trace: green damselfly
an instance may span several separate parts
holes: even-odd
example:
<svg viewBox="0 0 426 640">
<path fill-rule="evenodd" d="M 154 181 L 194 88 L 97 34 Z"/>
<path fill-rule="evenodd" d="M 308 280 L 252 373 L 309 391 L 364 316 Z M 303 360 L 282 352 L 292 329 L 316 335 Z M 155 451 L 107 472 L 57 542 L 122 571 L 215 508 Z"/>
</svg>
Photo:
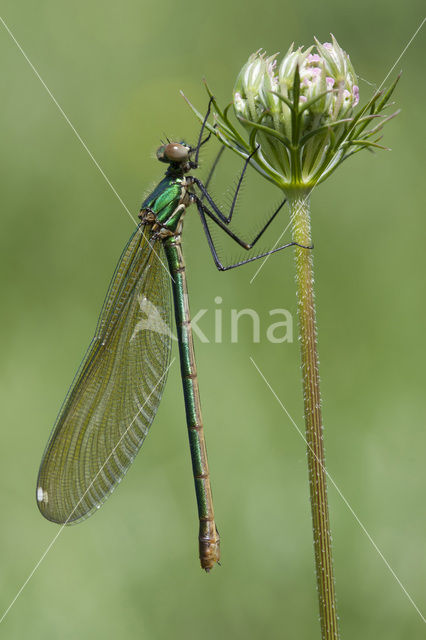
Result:
<svg viewBox="0 0 426 640">
<path fill-rule="evenodd" d="M 208 138 L 202 139 L 208 111 L 195 148 L 181 142 L 169 142 L 158 149 L 157 158 L 168 165 L 165 176 L 140 207 L 140 223 L 122 253 L 109 287 L 94 336 L 61 409 L 43 455 L 37 482 L 37 503 L 43 516 L 56 523 L 70 524 L 82 521 L 99 508 L 124 476 L 145 438 L 159 406 L 169 365 L 171 347 L 170 316 L 170 281 L 172 287 L 185 407 L 199 518 L 199 554 L 202 568 L 209 571 L 220 558 L 219 537 L 215 522 L 194 352 L 185 266 L 181 243 L 184 216 L 190 203 L 196 204 L 216 266 L 222 270 L 236 267 L 294 244 L 294 242 L 225 267 L 219 260 L 207 222 L 206 216 L 245 249 L 251 249 L 281 209 L 283 202 L 250 244 L 246 243 L 228 228 L 244 174 L 251 157 L 247 157 L 228 216 L 221 212 L 200 180 L 187 174 L 197 167 L 200 147 Z M 142 321 L 144 314 L 150 321 Z"/>
</svg>

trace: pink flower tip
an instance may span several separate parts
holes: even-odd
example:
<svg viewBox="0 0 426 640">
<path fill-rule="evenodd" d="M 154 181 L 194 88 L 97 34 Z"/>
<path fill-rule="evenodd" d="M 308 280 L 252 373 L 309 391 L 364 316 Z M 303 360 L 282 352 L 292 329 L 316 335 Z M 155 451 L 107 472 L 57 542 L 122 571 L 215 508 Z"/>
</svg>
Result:
<svg viewBox="0 0 426 640">
<path fill-rule="evenodd" d="M 353 106 L 356 106 L 359 102 L 359 88 L 357 85 L 353 85 Z"/>
</svg>

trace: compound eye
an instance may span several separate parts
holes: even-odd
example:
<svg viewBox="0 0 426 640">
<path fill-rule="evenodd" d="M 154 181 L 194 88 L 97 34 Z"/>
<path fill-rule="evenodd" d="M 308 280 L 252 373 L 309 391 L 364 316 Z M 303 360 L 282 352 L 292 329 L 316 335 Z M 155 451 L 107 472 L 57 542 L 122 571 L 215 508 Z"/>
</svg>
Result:
<svg viewBox="0 0 426 640">
<path fill-rule="evenodd" d="M 164 144 L 157 149 L 156 154 L 158 160 L 163 161 L 161 162 L 167 161 L 164 156 L 164 151 L 165 149 Z"/>
<path fill-rule="evenodd" d="M 163 149 L 164 156 L 171 162 L 181 162 L 187 160 L 189 152 L 189 148 L 179 143 L 170 143 L 165 145 Z"/>
</svg>

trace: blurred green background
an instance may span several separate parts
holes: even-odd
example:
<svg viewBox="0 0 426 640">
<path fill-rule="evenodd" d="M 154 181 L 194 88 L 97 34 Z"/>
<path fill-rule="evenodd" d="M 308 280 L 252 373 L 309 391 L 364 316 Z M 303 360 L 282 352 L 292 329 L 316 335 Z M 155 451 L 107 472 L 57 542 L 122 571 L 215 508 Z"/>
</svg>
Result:
<svg viewBox="0 0 426 640">
<path fill-rule="evenodd" d="M 2 623 L 3 638 L 124 638 L 128 639 L 319 638 L 305 450 L 305 445 L 248 358 L 252 356 L 296 422 L 303 429 L 298 343 L 274 345 L 265 339 L 269 309 L 285 308 L 295 314 L 294 277 L 291 250 L 272 257 L 251 285 L 256 264 L 226 274 L 215 271 L 195 210 L 187 213 L 184 240 L 193 313 L 208 308 L 200 326 L 211 342 L 195 341 L 217 519 L 222 539 L 222 567 L 205 576 L 198 565 L 196 511 L 178 367 L 172 368 L 155 424 L 125 481 L 95 517 L 63 531 Z M 329 472 L 419 607 L 425 612 L 426 543 L 425 482 L 425 220 L 422 208 L 424 177 L 424 36 L 421 31 L 396 67 L 405 71 L 395 97 L 403 112 L 384 132 L 392 153 L 358 154 L 312 195 L 312 207 L 327 459 Z M 6 609 L 59 529 L 40 516 L 34 499 L 36 475 L 43 449 L 64 395 L 93 332 L 108 281 L 133 224 L 4 28 L 0 26 L 1 226 L 1 431 L 0 452 L 2 521 L 0 544 L 1 609 Z M 126 1 L 3 1 L 1 14 L 130 210 L 136 214 L 143 195 L 164 170 L 152 157 L 162 136 L 196 139 L 199 126 L 177 91 L 182 88 L 201 110 L 207 103 L 201 80 L 205 75 L 222 104 L 229 99 L 235 76 L 252 50 L 285 51 L 291 42 L 308 45 L 315 35 L 325 42 L 333 31 L 359 73 L 362 102 L 381 83 L 422 20 L 421 2 L 293 3 L 272 0 L 261 5 L 250 0 L 187 3 Z M 347 639 L 423 639 L 425 631 L 422 620 L 333 487 L 329 490 L 341 635 Z M 279 192 L 252 175 L 238 211 L 239 227 L 256 228 L 279 199 Z M 230 343 L 230 309 L 255 308 L 261 319 L 261 342 L 254 344 L 249 319 L 242 320 L 238 343 Z M 226 202 L 240 164 L 228 157 L 214 186 L 214 195 Z M 223 298 L 223 343 L 214 343 L 214 297 Z M 264 243 L 271 246 L 287 221 L 283 216 Z M 217 147 L 214 141 L 203 157 L 204 176 Z M 223 243 L 227 260 L 240 254 Z"/>
</svg>

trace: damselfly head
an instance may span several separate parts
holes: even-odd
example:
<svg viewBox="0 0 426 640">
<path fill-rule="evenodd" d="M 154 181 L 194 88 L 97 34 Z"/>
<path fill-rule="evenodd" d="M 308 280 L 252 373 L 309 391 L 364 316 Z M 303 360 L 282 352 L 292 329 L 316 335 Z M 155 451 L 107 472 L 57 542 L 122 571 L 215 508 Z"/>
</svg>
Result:
<svg viewBox="0 0 426 640">
<path fill-rule="evenodd" d="M 184 143 L 171 142 L 158 148 L 156 155 L 158 160 L 162 162 L 169 163 L 174 163 L 179 164 L 187 162 L 189 159 L 189 155 L 192 149 Z"/>
</svg>

